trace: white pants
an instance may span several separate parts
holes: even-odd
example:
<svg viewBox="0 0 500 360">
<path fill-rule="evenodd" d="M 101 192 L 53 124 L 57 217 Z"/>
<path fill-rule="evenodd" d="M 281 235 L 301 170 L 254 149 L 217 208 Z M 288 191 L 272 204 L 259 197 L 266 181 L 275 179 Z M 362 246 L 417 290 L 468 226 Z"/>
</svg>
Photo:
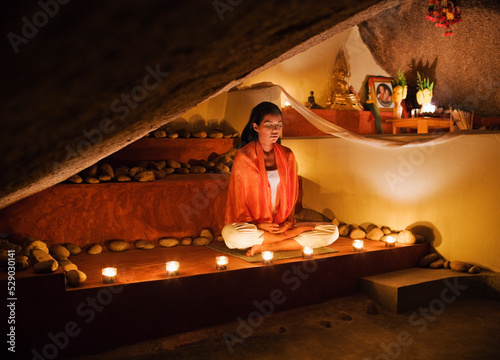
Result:
<svg viewBox="0 0 500 360">
<path fill-rule="evenodd" d="M 222 230 L 222 235 L 227 247 L 231 249 L 244 249 L 252 247 L 254 245 L 262 245 L 264 238 L 264 231 L 257 228 L 256 225 L 249 223 L 228 223 Z M 338 239 L 339 235 L 337 226 L 333 224 L 319 224 L 315 226 L 315 230 L 307 231 L 300 234 L 292 239 L 296 241 L 302 246 L 308 246 L 314 248 L 326 246 L 331 244 Z"/>
</svg>

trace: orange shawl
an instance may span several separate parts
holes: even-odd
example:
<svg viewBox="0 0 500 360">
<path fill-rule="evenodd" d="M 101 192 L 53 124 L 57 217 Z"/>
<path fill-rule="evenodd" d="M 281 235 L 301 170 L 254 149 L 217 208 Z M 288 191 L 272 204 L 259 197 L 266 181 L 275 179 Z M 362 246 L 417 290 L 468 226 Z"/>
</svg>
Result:
<svg viewBox="0 0 500 360">
<path fill-rule="evenodd" d="M 233 162 L 228 191 L 225 216 L 225 223 L 240 222 L 252 222 L 256 224 L 265 222 L 282 224 L 293 211 L 298 195 L 298 181 L 295 157 L 290 149 L 275 143 L 274 148 L 275 160 L 280 178 L 280 182 L 278 187 L 279 201 L 277 212 L 273 218 L 271 195 L 271 190 L 265 167 L 263 149 L 258 141 L 252 141 L 237 152 Z"/>
</svg>

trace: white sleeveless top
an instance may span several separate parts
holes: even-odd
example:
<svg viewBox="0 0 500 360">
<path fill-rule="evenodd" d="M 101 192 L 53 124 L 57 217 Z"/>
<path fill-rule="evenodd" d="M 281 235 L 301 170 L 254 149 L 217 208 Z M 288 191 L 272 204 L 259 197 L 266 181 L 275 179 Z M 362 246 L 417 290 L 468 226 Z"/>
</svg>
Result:
<svg viewBox="0 0 500 360">
<path fill-rule="evenodd" d="M 279 203 L 278 195 L 277 191 L 280 180 L 279 174 L 277 169 L 275 170 L 268 170 L 266 171 L 268 179 L 271 189 L 272 211 L 275 212 Z"/>
</svg>

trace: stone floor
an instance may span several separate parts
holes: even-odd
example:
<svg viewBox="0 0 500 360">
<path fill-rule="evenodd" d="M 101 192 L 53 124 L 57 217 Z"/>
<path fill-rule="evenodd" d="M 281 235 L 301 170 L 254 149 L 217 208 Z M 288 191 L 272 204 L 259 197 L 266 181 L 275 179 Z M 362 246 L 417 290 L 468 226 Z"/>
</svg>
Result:
<svg viewBox="0 0 500 360">
<path fill-rule="evenodd" d="M 402 314 L 395 314 L 377 305 L 378 314 L 367 314 L 366 306 L 370 298 L 362 294 L 356 294 L 348 297 L 335 299 L 319 304 L 274 314 L 260 318 L 245 313 L 234 322 L 197 331 L 135 344 L 103 353 L 71 359 L 76 360 L 113 360 L 118 359 L 143 360 L 178 359 L 257 359 L 261 360 L 272 359 L 332 359 L 377 360 L 399 359 L 418 360 L 472 359 L 479 360 L 500 359 L 500 301 L 483 298 L 458 300 L 449 304 L 439 301 L 432 301 L 428 307 Z M 269 312 L 263 308 L 260 312 Z"/>
</svg>

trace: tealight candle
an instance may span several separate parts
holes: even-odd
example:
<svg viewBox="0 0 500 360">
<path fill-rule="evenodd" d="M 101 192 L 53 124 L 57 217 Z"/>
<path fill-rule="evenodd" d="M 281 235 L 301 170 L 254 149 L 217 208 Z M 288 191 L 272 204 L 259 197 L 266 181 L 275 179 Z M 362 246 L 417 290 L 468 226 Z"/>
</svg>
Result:
<svg viewBox="0 0 500 360">
<path fill-rule="evenodd" d="M 179 270 L 180 266 L 178 261 L 170 261 L 166 263 L 166 269 L 167 275 L 171 276 L 175 276 L 179 274 Z"/>
<path fill-rule="evenodd" d="M 117 269 L 114 267 L 108 267 L 102 269 L 102 279 L 103 283 L 107 284 L 111 284 L 116 282 L 117 278 Z"/>
<path fill-rule="evenodd" d="M 312 259 L 313 257 L 313 249 L 311 247 L 307 246 L 305 246 L 302 251 L 302 255 L 304 259 Z"/>
<path fill-rule="evenodd" d="M 265 264 L 271 264 L 273 261 L 273 252 L 271 251 L 266 251 L 262 252 L 262 263 Z"/>
<path fill-rule="evenodd" d="M 390 236 L 388 236 L 385 241 L 385 246 L 388 247 L 395 247 L 395 245 L 396 239 L 394 237 Z"/>
<path fill-rule="evenodd" d="M 216 259 L 216 269 L 219 270 L 227 270 L 228 264 L 228 257 L 226 256 L 216 256 L 215 261 Z"/>
<path fill-rule="evenodd" d="M 358 252 L 364 251 L 363 250 L 364 240 L 353 240 L 353 251 Z"/>
</svg>

